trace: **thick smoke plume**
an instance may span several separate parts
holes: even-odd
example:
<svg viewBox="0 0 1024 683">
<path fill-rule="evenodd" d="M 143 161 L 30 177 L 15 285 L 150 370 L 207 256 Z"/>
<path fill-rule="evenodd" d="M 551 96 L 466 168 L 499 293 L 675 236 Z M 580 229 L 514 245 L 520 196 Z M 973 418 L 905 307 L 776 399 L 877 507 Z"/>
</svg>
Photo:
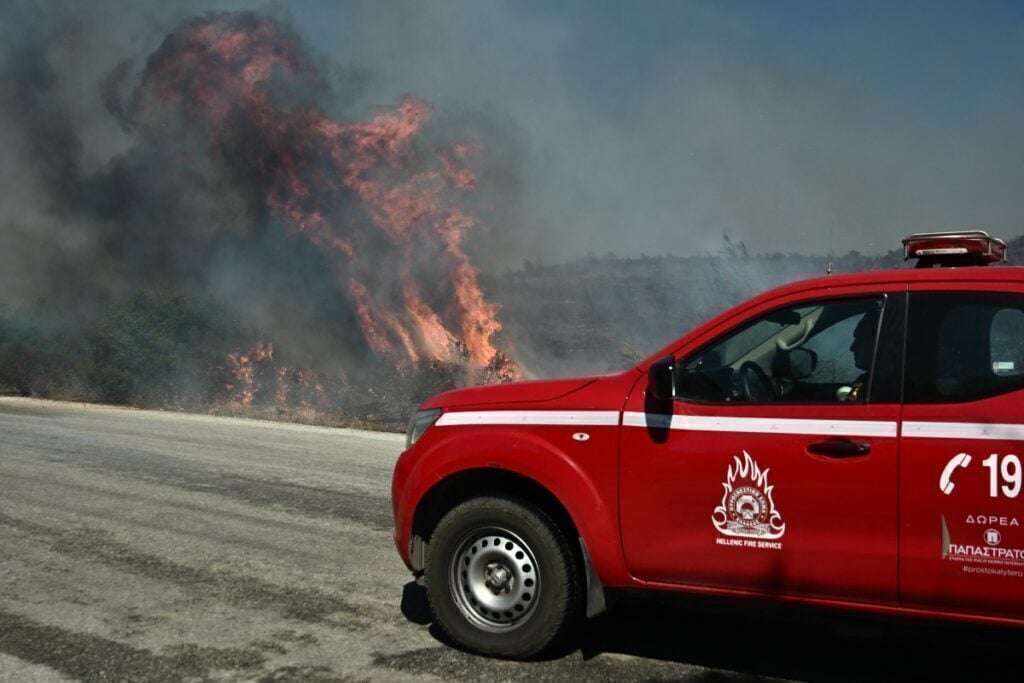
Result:
<svg viewBox="0 0 1024 683">
<path fill-rule="evenodd" d="M 46 156 L 35 189 L 48 195 L 43 220 L 62 222 L 75 250 L 55 243 L 37 267 L 56 271 L 51 278 L 33 274 L 22 299 L 89 312 L 139 290 L 214 301 L 237 328 L 236 339 L 246 339 L 210 367 L 228 405 L 267 403 L 325 406 L 338 397 L 338 385 L 369 385 L 386 376 L 411 379 L 433 369 L 452 383 L 506 382 L 521 375 L 515 363 L 500 349 L 498 307 L 486 298 L 466 243 L 484 228 L 478 219 L 474 164 L 486 156 L 485 142 L 452 136 L 428 104 L 412 95 L 361 118 L 343 116 L 348 87 L 358 87 L 358 77 L 343 78 L 312 55 L 286 21 L 250 12 L 208 15 L 182 23 L 140 66 L 126 60 L 101 83 L 108 112 L 128 138 L 126 149 L 95 168 L 87 168 L 76 120 L 45 41 L 7 59 L 8 93 L 19 101 L 18 124 Z M 22 236 L 55 231 L 22 224 Z"/>
<path fill-rule="evenodd" d="M 429 106 L 413 97 L 365 122 L 349 123 L 330 119 L 312 97 L 324 80 L 290 34 L 272 20 L 248 14 L 195 19 L 170 36 L 150 59 L 135 97 L 134 120 L 150 130 L 156 130 L 171 110 L 208 135 L 210 152 L 263 197 L 264 207 L 292 233 L 306 239 L 321 252 L 337 285 L 347 296 L 366 342 L 373 350 L 397 363 L 431 360 L 467 363 L 477 371 L 500 359 L 492 338 L 499 329 L 495 306 L 486 301 L 462 243 L 477 222 L 460 208 L 458 194 L 473 191 L 477 181 L 468 164 L 479 146 L 467 142 L 434 148 L 420 143 L 424 125 L 431 116 Z"/>
</svg>

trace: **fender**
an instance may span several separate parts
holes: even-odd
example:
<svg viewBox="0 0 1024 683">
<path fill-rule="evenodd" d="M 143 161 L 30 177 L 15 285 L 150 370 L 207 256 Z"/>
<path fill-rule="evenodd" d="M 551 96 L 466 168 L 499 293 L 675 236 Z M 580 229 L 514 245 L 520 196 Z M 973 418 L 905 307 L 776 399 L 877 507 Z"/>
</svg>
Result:
<svg viewBox="0 0 1024 683">
<path fill-rule="evenodd" d="M 593 446 L 580 454 L 581 446 L 571 438 L 578 428 L 547 427 L 542 430 L 526 430 L 520 426 L 488 425 L 479 426 L 435 427 L 430 430 L 434 442 L 411 463 L 406 475 L 406 490 L 412 493 L 408 500 L 410 525 L 414 510 L 428 491 L 439 482 L 453 475 L 469 470 L 498 469 L 530 479 L 551 493 L 564 506 L 585 543 L 598 578 L 606 585 L 623 585 L 633 583 L 624 563 L 618 533 L 617 484 L 618 426 L 588 427 Z M 555 445 L 556 440 L 576 445 L 577 458 Z"/>
</svg>

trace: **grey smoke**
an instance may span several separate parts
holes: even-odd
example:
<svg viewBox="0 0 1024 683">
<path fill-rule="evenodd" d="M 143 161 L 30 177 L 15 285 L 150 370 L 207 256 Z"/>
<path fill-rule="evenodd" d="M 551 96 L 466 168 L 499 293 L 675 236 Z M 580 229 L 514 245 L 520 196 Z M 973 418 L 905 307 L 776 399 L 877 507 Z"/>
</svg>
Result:
<svg viewBox="0 0 1024 683">
<path fill-rule="evenodd" d="M 242 310 L 253 325 L 287 331 L 298 354 L 350 362 L 333 342 L 354 327 L 330 280 L 310 276 L 322 267 L 315 252 L 276 231 L 257 201 L 203 154 L 203 140 L 184 128 L 154 136 L 125 125 L 130 94 L 146 58 L 181 20 L 209 11 L 259 9 L 292 26 L 333 78 L 332 114 L 358 119 L 410 92 L 431 103 L 448 126 L 480 139 L 490 150 L 479 168 L 485 227 L 468 246 L 486 273 L 520 265 L 524 259 L 554 263 L 592 252 L 627 256 L 715 252 L 725 232 L 755 252 L 887 252 L 907 232 L 956 226 L 984 228 L 1007 238 L 1020 233 L 1024 135 L 1018 119 L 1024 99 L 1024 31 L 1020 15 L 998 4 L 929 3 L 927 10 L 888 3 L 800 3 L 784 9 L 760 9 L 707 2 L 485 2 L 470 0 L 267 4 L 247 2 L 93 2 L 13 0 L 0 9 L 0 276 L 4 304 L 89 305 L 146 283 L 212 293 Z"/>
<path fill-rule="evenodd" d="M 369 57 L 383 93 L 415 90 L 431 101 L 468 103 L 504 112 L 525 130 L 523 215 L 500 231 L 516 238 L 508 256 L 556 263 L 591 251 L 627 255 L 713 251 L 723 232 L 745 242 L 752 252 L 886 252 L 908 232 L 959 227 L 983 228 L 1010 239 L 1023 231 L 1018 190 L 1024 180 L 1024 131 L 1018 122 L 1024 99 L 1024 15 L 1006 3 L 793 2 L 784 4 L 663 1 L 453 2 L 359 2 L 320 10 L 315 39 L 343 59 Z"/>
</svg>

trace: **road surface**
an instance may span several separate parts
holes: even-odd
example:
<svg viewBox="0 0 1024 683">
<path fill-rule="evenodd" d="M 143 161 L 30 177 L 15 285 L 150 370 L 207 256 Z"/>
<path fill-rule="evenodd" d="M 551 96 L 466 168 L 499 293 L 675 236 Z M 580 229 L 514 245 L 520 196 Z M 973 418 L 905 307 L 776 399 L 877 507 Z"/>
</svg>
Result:
<svg viewBox="0 0 1024 683">
<path fill-rule="evenodd" d="M 584 627 L 580 650 L 550 661 L 519 663 L 480 659 L 447 646 L 426 611 L 421 589 L 411 582 L 391 543 L 389 478 L 404 437 L 397 435 L 155 411 L 141 411 L 0 397 L 0 680 L 34 681 L 87 680 L 439 680 L 452 681 L 637 680 L 739 681 L 766 678 L 833 680 L 982 677 L 1002 664 L 1016 663 L 1018 633 L 853 622 L 837 630 L 790 616 L 692 612 L 667 603 L 631 600 Z"/>
</svg>

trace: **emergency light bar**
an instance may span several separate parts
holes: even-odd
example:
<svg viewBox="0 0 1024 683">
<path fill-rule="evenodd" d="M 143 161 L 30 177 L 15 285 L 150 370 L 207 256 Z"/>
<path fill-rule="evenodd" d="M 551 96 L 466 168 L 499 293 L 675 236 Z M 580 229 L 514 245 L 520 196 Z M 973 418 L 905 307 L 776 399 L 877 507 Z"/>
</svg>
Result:
<svg viewBox="0 0 1024 683">
<path fill-rule="evenodd" d="M 1008 256 L 1006 243 L 999 239 L 991 237 L 985 231 L 964 231 L 954 232 L 915 233 L 903 239 L 904 251 L 904 260 L 918 259 L 916 267 L 979 265 L 1007 261 Z"/>
</svg>

